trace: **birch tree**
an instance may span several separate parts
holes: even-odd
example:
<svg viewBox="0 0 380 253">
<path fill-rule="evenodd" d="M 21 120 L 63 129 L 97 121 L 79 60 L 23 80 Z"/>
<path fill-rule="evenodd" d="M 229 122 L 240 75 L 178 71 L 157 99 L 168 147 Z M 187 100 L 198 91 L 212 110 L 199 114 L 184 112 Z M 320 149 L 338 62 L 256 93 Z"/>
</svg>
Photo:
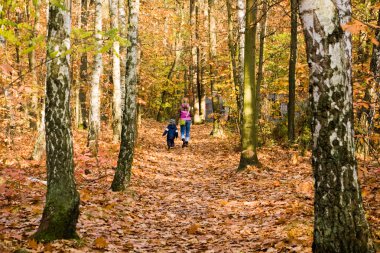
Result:
<svg viewBox="0 0 380 253">
<path fill-rule="evenodd" d="M 113 92 L 112 122 L 113 136 L 113 141 L 115 142 L 119 141 L 121 132 L 121 96 L 120 73 L 120 47 L 119 42 L 116 38 L 113 42 L 112 53 L 112 58 L 113 62 L 112 67 Z M 118 13 L 118 0 L 110 0 L 111 27 L 112 29 L 119 30 Z"/>
<path fill-rule="evenodd" d="M 314 231 L 313 252 L 374 252 L 373 244 L 371 238 L 363 207 L 361 192 L 358 180 L 354 135 L 352 75 L 352 45 L 350 32 L 344 32 L 341 27 L 351 20 L 351 6 L 349 0 L 300 0 L 299 5 L 299 10 L 303 25 L 306 43 L 310 78 L 309 79 L 312 115 L 312 132 L 313 136 L 312 159 L 312 164 L 315 181 L 314 219 Z"/>
<path fill-rule="evenodd" d="M 79 194 L 76 189 L 74 176 L 73 147 L 71 130 L 70 103 L 70 57 L 67 53 L 70 48 L 70 41 L 71 23 L 70 12 L 71 6 L 70 1 L 61 1 L 62 6 L 55 3 L 49 2 L 49 9 L 48 33 L 47 42 L 47 71 L 46 94 L 46 103 L 45 107 L 46 111 L 46 142 L 47 164 L 47 193 L 45 206 L 39 228 L 34 237 L 37 241 L 51 241 L 57 239 L 66 239 L 77 238 L 76 229 L 76 225 L 79 214 Z"/>
<path fill-rule="evenodd" d="M 242 128 L 242 150 L 238 170 L 243 170 L 249 165 L 258 165 L 259 163 L 257 155 L 257 115 L 258 117 L 256 90 L 256 74 L 255 70 L 256 62 L 256 41 L 257 19 L 257 2 L 254 0 L 246 0 L 246 16 L 245 37 L 244 60 L 244 85 L 243 110 L 242 121 L 243 119 Z"/>
<path fill-rule="evenodd" d="M 239 112 L 239 122 L 240 130 L 241 132 L 242 124 L 243 107 L 244 93 L 244 58 L 245 36 L 245 0 L 237 0 L 237 12 L 238 34 L 238 54 L 237 69 L 238 75 L 237 73 L 238 79 L 237 77 L 238 82 L 239 92 L 238 94 L 239 98 L 238 108 Z"/>
<path fill-rule="evenodd" d="M 101 35 L 102 27 L 102 0 L 95 0 L 95 31 L 96 49 L 97 51 L 94 60 L 94 67 L 92 75 L 91 89 L 90 106 L 90 117 L 88 139 L 88 144 L 93 154 L 97 154 L 98 144 L 98 140 L 100 128 L 100 79 L 102 71 L 102 55 L 101 51 L 102 43 L 102 33 Z"/>
<path fill-rule="evenodd" d="M 129 14 L 128 19 L 129 23 L 128 32 L 128 40 L 130 44 L 127 49 L 126 78 L 124 107 L 122 124 L 121 141 L 120 149 L 116 171 L 111 187 L 113 191 L 123 191 L 130 181 L 132 165 L 133 161 L 135 142 L 137 131 L 137 84 L 138 78 L 137 74 L 138 54 L 138 28 L 140 0 L 129 0 L 128 3 Z"/>
<path fill-rule="evenodd" d="M 120 46 L 120 80 L 121 100 L 121 113 L 123 112 L 124 108 L 124 104 L 123 102 L 125 98 L 125 80 L 126 52 L 126 46 L 122 43 Z M 127 30 L 127 20 L 125 8 L 125 0 L 120 0 L 118 1 L 119 5 L 118 7 L 119 9 L 119 33 L 120 37 L 124 38 L 128 35 L 126 34 Z"/>
</svg>

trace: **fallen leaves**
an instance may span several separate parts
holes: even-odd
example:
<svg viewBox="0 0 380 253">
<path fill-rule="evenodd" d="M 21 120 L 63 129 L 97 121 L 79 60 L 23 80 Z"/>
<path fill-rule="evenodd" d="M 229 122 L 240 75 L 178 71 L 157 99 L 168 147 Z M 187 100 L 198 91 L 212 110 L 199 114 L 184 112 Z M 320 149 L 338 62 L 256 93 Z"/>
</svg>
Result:
<svg viewBox="0 0 380 253">
<path fill-rule="evenodd" d="M 108 245 L 108 244 L 105 238 L 103 237 L 99 237 L 95 239 L 94 243 L 94 247 L 97 249 L 105 249 Z"/>
</svg>

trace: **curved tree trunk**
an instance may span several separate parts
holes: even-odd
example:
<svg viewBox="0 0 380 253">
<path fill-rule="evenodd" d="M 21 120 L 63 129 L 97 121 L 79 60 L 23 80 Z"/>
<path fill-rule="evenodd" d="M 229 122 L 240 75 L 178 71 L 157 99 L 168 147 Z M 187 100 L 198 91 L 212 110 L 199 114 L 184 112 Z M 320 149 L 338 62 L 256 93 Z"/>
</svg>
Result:
<svg viewBox="0 0 380 253">
<path fill-rule="evenodd" d="M 353 108 L 352 73 L 352 46 L 350 33 L 342 30 L 341 25 L 345 24 L 351 20 L 351 6 L 349 0 L 319 1 L 300 0 L 299 10 L 303 25 L 307 48 L 308 63 L 310 67 L 310 91 L 312 115 L 312 131 L 313 135 L 312 164 L 315 179 L 314 222 L 314 231 L 313 252 L 374 252 L 373 244 L 370 238 L 369 228 L 365 216 L 357 173 L 357 165 L 355 157 Z"/>
<path fill-rule="evenodd" d="M 122 114 L 124 109 L 125 91 L 125 78 L 126 72 L 125 74 L 126 58 L 126 46 L 122 44 L 120 46 L 120 80 L 121 100 L 121 112 Z M 125 0 L 120 0 L 118 1 L 119 5 L 118 7 L 119 9 L 119 28 L 120 32 L 119 33 L 122 38 L 125 38 L 127 35 L 127 20 L 125 8 Z"/>
<path fill-rule="evenodd" d="M 112 72 L 113 88 L 113 101 L 112 114 L 113 118 L 112 121 L 113 137 L 113 141 L 115 142 L 119 141 L 121 132 L 121 97 L 120 74 L 120 48 L 119 41 L 114 40 L 113 45 L 112 56 L 113 62 L 112 66 L 113 68 Z M 118 17 L 118 0 L 110 0 L 111 28 L 119 30 Z"/>
<path fill-rule="evenodd" d="M 39 228 L 34 237 L 39 241 L 51 241 L 57 239 L 66 239 L 77 238 L 76 229 L 76 225 L 79 214 L 79 194 L 76 189 L 74 174 L 73 147 L 71 130 L 70 103 L 70 56 L 65 54 L 70 48 L 70 32 L 71 28 L 70 11 L 71 6 L 68 1 L 65 1 L 65 8 L 61 8 L 54 4 L 49 4 L 48 40 L 47 45 L 47 71 L 46 94 L 46 142 L 47 164 L 47 191 L 46 202 Z"/>
<path fill-rule="evenodd" d="M 246 168 L 247 165 L 258 165 L 259 163 L 257 155 L 257 115 L 258 117 L 256 90 L 256 70 L 255 72 L 256 49 L 257 11 L 256 0 L 246 0 L 246 28 L 245 33 L 244 66 L 244 101 L 243 114 L 242 137 L 242 149 L 238 171 Z"/>
<path fill-rule="evenodd" d="M 102 37 L 101 33 L 102 29 L 102 0 L 95 0 L 95 30 L 96 48 L 97 50 L 94 61 L 94 68 L 92 77 L 91 88 L 90 111 L 90 117 L 88 139 L 88 145 L 91 151 L 96 156 L 98 152 L 98 142 L 100 127 L 100 80 L 102 69 L 102 55 L 101 51 L 102 43 Z"/>
<path fill-rule="evenodd" d="M 137 131 L 137 84 L 138 78 L 137 74 L 138 54 L 138 23 L 140 0 L 131 0 L 128 2 L 129 16 L 128 40 L 130 44 L 127 49 L 126 80 L 126 84 L 122 129 L 120 150 L 118 159 L 116 171 L 111 187 L 113 191 L 123 191 L 130 181 L 134 152 L 135 142 Z"/>
</svg>

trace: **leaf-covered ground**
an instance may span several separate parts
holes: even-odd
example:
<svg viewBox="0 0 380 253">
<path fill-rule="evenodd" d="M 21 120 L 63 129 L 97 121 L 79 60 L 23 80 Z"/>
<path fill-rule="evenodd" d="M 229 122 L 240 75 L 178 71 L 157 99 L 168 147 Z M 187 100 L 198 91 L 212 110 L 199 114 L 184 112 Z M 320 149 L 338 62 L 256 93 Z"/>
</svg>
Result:
<svg viewBox="0 0 380 253">
<path fill-rule="evenodd" d="M 167 151 L 165 138 L 161 136 L 165 125 L 145 119 L 140 130 L 133 171 L 132 184 L 126 192 L 114 193 L 109 190 L 118 153 L 119 144 L 111 144 L 111 132 L 103 132 L 98 161 L 86 149 L 86 131 L 75 131 L 75 174 L 81 197 L 81 213 L 77 228 L 81 239 L 76 241 L 58 241 L 44 245 L 28 239 L 37 229 L 43 208 L 45 191 L 45 161 L 35 162 L 27 160 L 33 145 L 31 135 L 18 135 L 13 150 L 3 150 L 0 154 L 0 252 L 12 252 L 17 249 L 23 249 L 27 252 L 170 252 L 311 252 L 313 217 L 313 185 L 309 154 L 303 158 L 297 151 L 276 147 L 259 149 L 259 158 L 262 164 L 261 168 L 252 167 L 241 173 L 235 172 L 239 159 L 237 136 L 230 135 L 223 139 L 210 138 L 211 125 L 193 126 L 190 147 L 182 149 L 177 139 L 175 149 Z M 367 214 L 375 239 L 379 239 L 380 210 L 379 169 L 367 162 L 360 171 Z"/>
</svg>

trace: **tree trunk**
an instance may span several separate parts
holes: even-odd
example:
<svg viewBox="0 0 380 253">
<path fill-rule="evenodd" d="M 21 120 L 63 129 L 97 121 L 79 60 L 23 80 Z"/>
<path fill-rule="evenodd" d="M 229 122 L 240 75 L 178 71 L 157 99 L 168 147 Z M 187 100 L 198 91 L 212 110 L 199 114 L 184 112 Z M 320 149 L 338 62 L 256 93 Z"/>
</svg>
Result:
<svg viewBox="0 0 380 253">
<path fill-rule="evenodd" d="M 315 180 L 314 219 L 314 239 L 312 248 L 314 252 L 374 252 L 373 244 L 370 238 L 369 227 L 364 213 L 360 188 L 357 173 L 357 165 L 355 157 L 353 110 L 352 74 L 352 46 L 350 33 L 342 30 L 341 25 L 345 24 L 351 20 L 351 6 L 349 0 L 320 1 L 300 0 L 299 10 L 303 25 L 307 49 L 308 63 L 310 67 L 310 91 L 312 115 L 312 131 L 313 135 L 312 164 Z"/>
<path fill-rule="evenodd" d="M 88 61 L 87 52 L 83 52 L 81 55 L 80 64 L 80 75 L 79 100 L 80 116 L 78 122 L 78 127 L 80 128 L 87 129 L 88 125 L 88 113 L 86 103 L 86 88 L 88 84 Z M 81 0 L 81 16 L 80 20 L 82 30 L 87 31 L 88 9 L 88 4 L 87 0 Z"/>
<path fill-rule="evenodd" d="M 224 135 L 222 127 L 220 123 L 221 115 L 221 108 L 219 101 L 220 101 L 219 92 L 215 85 L 216 73 L 215 69 L 217 52 L 216 47 L 217 42 L 216 29 L 216 21 L 214 5 L 215 6 L 214 0 L 208 0 L 209 16 L 209 49 L 210 71 L 210 83 L 212 95 L 213 117 L 213 129 L 211 135 L 215 137 L 220 137 Z"/>
<path fill-rule="evenodd" d="M 112 121 L 113 137 L 113 142 L 118 142 L 120 138 L 121 130 L 121 97 L 120 74 L 120 48 L 119 41 L 115 40 L 113 42 L 112 58 L 113 60 L 112 68 L 113 67 L 112 73 L 113 85 L 113 102 L 112 113 L 113 117 Z M 118 20 L 118 0 L 110 0 L 111 27 L 111 29 L 119 29 Z"/>
<path fill-rule="evenodd" d="M 70 33 L 71 27 L 70 12 L 71 6 L 66 0 L 64 9 L 53 4 L 49 4 L 49 14 L 47 48 L 47 59 L 46 108 L 46 127 L 47 175 L 47 189 L 46 202 L 39 228 L 34 237 L 37 241 L 51 241 L 57 239 L 65 239 L 78 238 L 76 231 L 76 225 L 79 214 L 79 194 L 76 189 L 74 174 L 73 147 L 71 130 L 70 103 L 70 56 L 65 54 L 70 48 Z"/>
<path fill-rule="evenodd" d="M 91 86 L 90 115 L 90 120 L 88 138 L 88 145 L 91 151 L 96 156 L 98 152 L 98 142 L 100 127 L 100 80 L 102 69 L 102 55 L 101 51 L 102 43 L 102 37 L 101 33 L 102 29 L 102 0 L 95 0 L 95 30 L 96 48 L 97 50 L 94 61 L 94 68 L 92 78 Z"/>
<path fill-rule="evenodd" d="M 245 14 L 246 14 L 245 7 L 245 0 L 237 0 L 237 13 L 238 21 L 237 19 L 238 27 L 238 59 L 237 63 L 238 81 L 239 94 L 238 92 L 239 100 L 238 108 L 239 114 L 239 122 L 240 134 L 242 134 L 243 115 L 244 91 L 244 58 L 245 36 L 245 25 L 246 21 Z"/>
<path fill-rule="evenodd" d="M 38 128 L 37 123 L 39 122 L 38 115 L 38 85 L 37 74 L 35 65 L 35 48 L 32 51 L 28 53 L 29 65 L 29 72 L 31 72 L 32 78 L 32 88 L 33 92 L 31 100 L 28 107 L 29 115 L 29 127 L 34 130 Z M 41 1 L 37 0 L 32 2 L 35 10 L 34 15 L 34 21 L 30 37 L 29 47 L 34 47 L 35 43 L 34 39 L 38 36 L 37 32 L 39 28 L 39 24 L 40 12 L 39 7 Z"/>
<path fill-rule="evenodd" d="M 120 46 L 120 80 L 121 100 L 121 112 L 122 114 L 124 109 L 125 91 L 125 78 L 126 72 L 125 74 L 126 58 L 126 46 L 122 44 Z M 127 35 L 127 21 L 125 7 L 125 0 L 119 0 L 119 27 L 120 33 L 119 33 L 122 38 L 125 38 Z"/>
<path fill-rule="evenodd" d="M 39 127 L 38 136 L 31 155 L 31 159 L 36 161 L 40 161 L 46 150 L 46 146 L 45 129 L 45 107 L 44 105 L 41 111 L 41 121 Z"/>
<path fill-rule="evenodd" d="M 293 143 L 295 139 L 295 102 L 296 96 L 295 92 L 296 88 L 295 89 L 296 81 L 296 73 L 297 51 L 297 0 L 291 0 L 291 36 L 290 51 L 288 79 L 289 79 L 289 86 L 288 111 L 288 139 L 290 143 Z"/>
<path fill-rule="evenodd" d="M 256 90 L 257 104 L 257 108 L 258 120 L 261 116 L 261 94 L 260 89 L 264 82 L 264 60 L 265 40 L 266 34 L 267 18 L 267 14 L 268 10 L 267 1 L 269 0 L 262 0 L 262 7 L 260 25 L 259 52 L 259 61 L 258 68 L 257 83 Z"/>
<path fill-rule="evenodd" d="M 129 15 L 128 19 L 129 23 L 128 32 L 128 40 L 130 44 L 127 49 L 126 80 L 126 85 L 124 107 L 122 126 L 121 142 L 120 149 L 116 171 L 111 187 L 113 191 L 123 191 L 130 181 L 134 152 L 135 142 L 137 131 L 137 114 L 136 116 L 137 108 L 137 85 L 138 77 L 137 73 L 138 55 L 138 24 L 140 0 L 129 0 L 128 5 L 129 11 Z"/>
<path fill-rule="evenodd" d="M 256 22 L 257 18 L 257 2 L 254 0 L 246 0 L 246 17 L 244 61 L 244 99 L 243 114 L 242 137 L 242 149 L 239 167 L 238 170 L 244 170 L 249 165 L 258 165 L 259 163 L 257 155 L 257 118 L 258 110 L 257 112 L 256 81 L 255 63 L 256 57 L 256 34 L 257 26 Z"/>
<path fill-rule="evenodd" d="M 239 78 L 237 56 L 237 45 L 235 41 L 234 40 L 235 36 L 234 32 L 235 28 L 232 21 L 232 11 L 231 0 L 226 0 L 227 11 L 228 31 L 228 43 L 230 54 L 231 63 L 232 71 L 232 78 L 235 89 L 236 95 L 236 101 L 238 112 L 238 118 L 240 118 L 240 111 L 239 107 L 241 104 L 240 98 L 240 94 L 239 94 L 241 90 L 239 84 Z"/>
</svg>

